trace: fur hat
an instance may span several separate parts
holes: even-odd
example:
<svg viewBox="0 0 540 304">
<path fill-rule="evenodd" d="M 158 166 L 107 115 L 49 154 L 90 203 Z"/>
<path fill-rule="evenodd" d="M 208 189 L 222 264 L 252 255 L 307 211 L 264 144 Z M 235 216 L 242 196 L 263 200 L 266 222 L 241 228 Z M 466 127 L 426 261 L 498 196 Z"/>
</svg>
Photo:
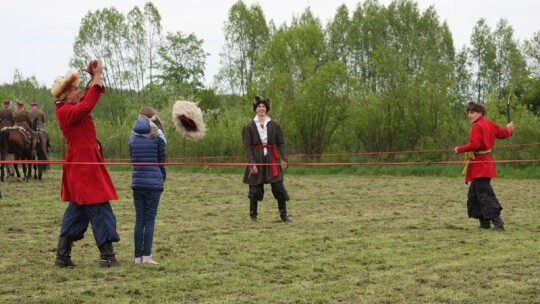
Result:
<svg viewBox="0 0 540 304">
<path fill-rule="evenodd" d="M 3 102 L 4 105 L 10 105 L 11 103 L 12 102 L 8 99 L 5 99 Z"/>
<path fill-rule="evenodd" d="M 204 123 L 201 109 L 193 102 L 187 101 L 176 101 L 173 106 L 172 115 L 172 119 L 177 131 L 186 139 L 196 141 L 202 139 L 204 136 L 206 131 L 206 127 Z"/>
<path fill-rule="evenodd" d="M 64 100 L 72 87 L 78 87 L 80 79 L 79 75 L 77 70 L 70 70 L 66 76 L 58 76 L 54 81 L 53 86 L 51 90 L 52 95 L 58 100 Z"/>
<path fill-rule="evenodd" d="M 17 100 L 16 102 L 17 106 L 24 106 L 24 101 L 21 100 Z"/>
<path fill-rule="evenodd" d="M 266 108 L 266 112 L 267 114 L 270 110 L 270 98 L 263 98 L 259 96 L 255 96 L 253 103 L 253 111 L 255 112 L 258 105 L 262 103 L 263 104 L 264 104 Z"/>
<path fill-rule="evenodd" d="M 144 106 L 140 109 L 139 114 L 139 118 L 146 118 L 151 122 L 155 124 L 162 132 L 164 132 L 164 128 L 163 123 L 157 112 L 154 108 L 146 106 Z"/>
</svg>

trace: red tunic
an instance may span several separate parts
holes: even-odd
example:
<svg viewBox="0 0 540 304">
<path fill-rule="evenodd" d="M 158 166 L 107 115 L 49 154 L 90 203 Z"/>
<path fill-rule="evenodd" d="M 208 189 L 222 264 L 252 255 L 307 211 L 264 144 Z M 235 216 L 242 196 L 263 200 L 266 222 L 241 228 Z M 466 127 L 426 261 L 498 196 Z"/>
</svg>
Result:
<svg viewBox="0 0 540 304">
<path fill-rule="evenodd" d="M 101 94 L 105 92 L 105 88 L 99 85 L 95 85 L 90 88 L 88 88 L 79 103 L 74 104 L 70 103 L 56 102 L 56 108 L 55 112 L 59 126 L 68 145 L 68 149 L 64 160 L 66 163 L 73 162 L 85 162 L 98 163 L 103 162 L 103 156 L 100 144 L 96 138 L 96 130 L 90 114 L 92 110 L 96 105 L 100 98 Z M 105 202 L 112 200 L 117 200 L 118 196 L 113 183 L 106 168 L 103 164 L 96 165 L 92 164 L 64 164 L 63 169 L 61 192 L 61 197 L 63 201 L 73 202 L 81 205 L 86 204 L 93 204 Z"/>
<path fill-rule="evenodd" d="M 511 131 L 502 128 L 493 122 L 484 118 L 483 116 L 480 116 L 473 124 L 470 134 L 469 141 L 467 144 L 458 147 L 457 151 L 458 153 L 471 152 L 476 152 L 489 150 L 493 148 L 496 139 L 503 139 L 508 137 L 511 135 Z M 481 178 L 493 178 L 497 176 L 491 153 L 487 154 L 481 155 L 475 155 L 475 159 L 469 164 L 466 175 L 465 180 L 467 183 L 474 179 Z"/>
</svg>

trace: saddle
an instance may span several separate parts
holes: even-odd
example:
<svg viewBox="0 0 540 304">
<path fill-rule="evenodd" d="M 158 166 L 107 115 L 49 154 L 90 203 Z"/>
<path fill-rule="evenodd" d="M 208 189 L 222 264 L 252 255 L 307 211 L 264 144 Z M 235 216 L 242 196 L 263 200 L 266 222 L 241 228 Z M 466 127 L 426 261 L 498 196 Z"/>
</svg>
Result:
<svg viewBox="0 0 540 304">
<path fill-rule="evenodd" d="M 13 126 L 11 127 L 5 127 L 1 129 L 1 131 L 10 130 L 16 130 L 22 133 L 24 137 L 25 142 L 28 144 L 32 145 L 32 136 L 30 132 L 24 128 L 19 126 Z"/>
</svg>

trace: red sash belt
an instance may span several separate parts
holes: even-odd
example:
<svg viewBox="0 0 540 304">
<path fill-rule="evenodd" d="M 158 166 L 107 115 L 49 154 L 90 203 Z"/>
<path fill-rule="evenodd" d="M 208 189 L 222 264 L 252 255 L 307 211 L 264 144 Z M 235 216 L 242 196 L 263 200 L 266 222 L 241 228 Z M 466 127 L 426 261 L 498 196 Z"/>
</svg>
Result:
<svg viewBox="0 0 540 304">
<path fill-rule="evenodd" d="M 252 146 L 252 148 L 262 149 L 267 148 L 271 150 L 272 151 L 271 168 L 272 172 L 272 176 L 275 177 L 279 175 L 278 171 L 277 162 L 278 156 L 279 158 L 278 152 L 275 146 L 273 145 L 254 145 L 256 146 Z"/>
</svg>

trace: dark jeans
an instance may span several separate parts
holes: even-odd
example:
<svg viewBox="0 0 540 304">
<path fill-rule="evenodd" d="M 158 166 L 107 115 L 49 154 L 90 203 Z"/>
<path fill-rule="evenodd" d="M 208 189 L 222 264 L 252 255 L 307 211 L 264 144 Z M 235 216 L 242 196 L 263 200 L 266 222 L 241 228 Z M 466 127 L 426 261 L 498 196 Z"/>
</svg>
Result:
<svg viewBox="0 0 540 304">
<path fill-rule="evenodd" d="M 70 202 L 64 213 L 60 234 L 60 237 L 65 236 L 71 237 L 75 241 L 82 239 L 88 227 L 89 223 L 91 224 L 96 244 L 99 247 L 107 242 L 118 242 L 120 238 L 116 230 L 116 219 L 110 204 L 109 202 L 94 204 L 79 205 L 75 203 Z"/>
<path fill-rule="evenodd" d="M 135 243 L 134 253 L 134 257 L 151 256 L 155 226 L 155 220 L 162 191 L 133 191 L 134 204 L 136 215 L 136 219 L 134 229 L 134 245 Z"/>
</svg>

